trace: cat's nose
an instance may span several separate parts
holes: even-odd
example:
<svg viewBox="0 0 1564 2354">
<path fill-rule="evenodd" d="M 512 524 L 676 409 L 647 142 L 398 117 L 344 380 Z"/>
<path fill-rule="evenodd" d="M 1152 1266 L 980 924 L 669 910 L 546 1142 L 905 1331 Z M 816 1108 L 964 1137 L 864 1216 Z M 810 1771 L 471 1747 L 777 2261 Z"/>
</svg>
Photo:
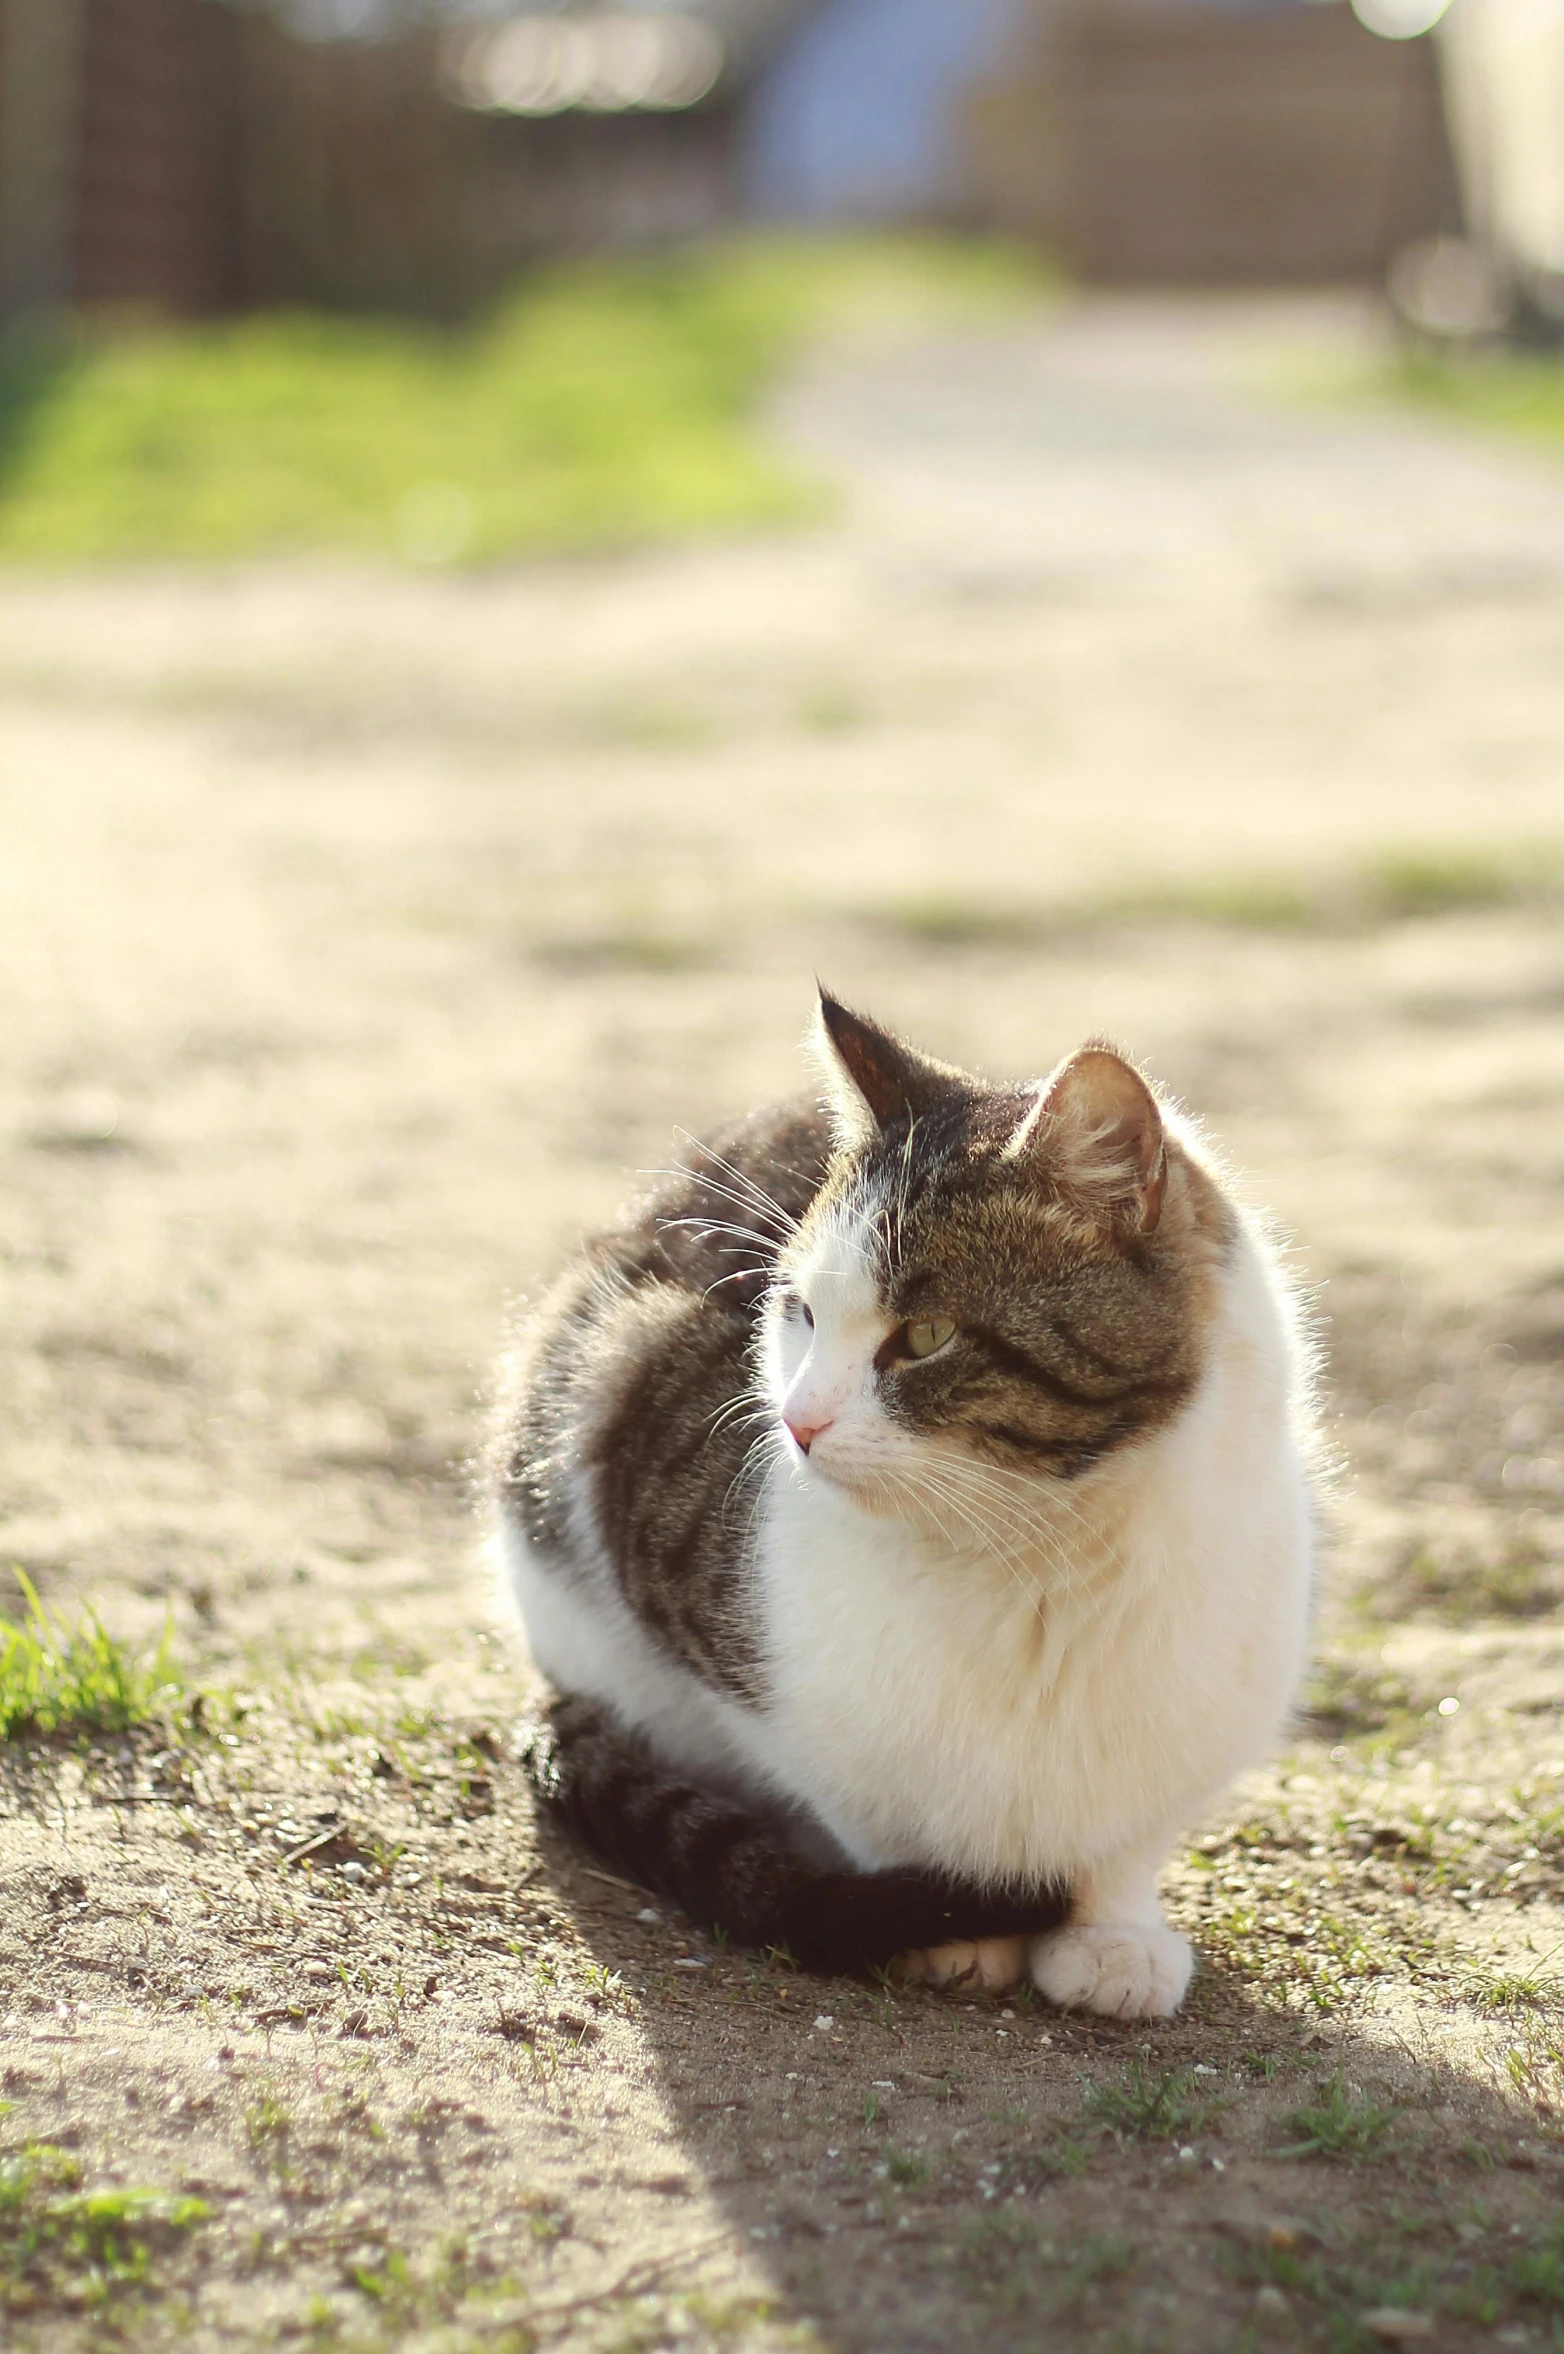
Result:
<svg viewBox="0 0 1564 2354">
<path fill-rule="evenodd" d="M 833 1425 L 830 1418 L 812 1423 L 794 1420 L 790 1417 L 784 1417 L 789 1433 L 806 1457 L 814 1440 Z"/>
</svg>

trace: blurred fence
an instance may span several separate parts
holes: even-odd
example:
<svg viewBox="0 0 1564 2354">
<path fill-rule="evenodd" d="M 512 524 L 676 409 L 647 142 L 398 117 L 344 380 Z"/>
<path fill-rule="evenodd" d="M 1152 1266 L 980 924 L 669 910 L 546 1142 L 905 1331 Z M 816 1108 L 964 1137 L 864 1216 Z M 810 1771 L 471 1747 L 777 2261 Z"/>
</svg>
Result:
<svg viewBox="0 0 1564 2354">
<path fill-rule="evenodd" d="M 788 23 L 819 23 L 819 9 L 768 2 L 768 40 L 692 102 L 667 111 L 586 100 L 549 111 L 464 102 L 450 72 L 451 34 L 410 16 L 393 38 L 304 42 L 257 0 L 0 0 L 0 311 L 64 302 L 189 314 L 288 302 L 464 315 L 532 256 L 702 234 L 738 217 L 747 183 L 743 154 Z M 1039 239 L 1087 279 L 1181 283 L 1348 280 L 1378 276 L 1397 246 L 1453 225 L 1457 212 L 1431 44 L 1375 41 L 1341 0 L 1252 8 L 1151 0 L 1018 0 L 1017 36 L 1003 69 L 952 77 L 949 105 L 966 164 L 939 201 L 946 217 Z M 876 55 L 861 44 L 862 107 L 875 105 Z"/>
<path fill-rule="evenodd" d="M 432 27 L 377 41 L 302 42 L 262 9 L 239 13 L 212 0 L 0 0 L 0 311 L 65 302 L 189 314 L 293 302 L 462 316 L 533 255 L 685 236 L 720 226 L 737 208 L 730 165 L 731 108 L 722 101 L 688 114 L 567 112 L 542 120 L 497 119 L 451 101 L 440 66 L 440 38 Z"/>
<path fill-rule="evenodd" d="M 1428 40 L 1377 40 L 1344 5 L 1240 9 L 1167 5 L 1161 0 L 1065 0 L 1038 12 L 1037 28 L 1014 74 L 977 100 L 974 154 L 981 159 L 984 211 L 1009 227 L 1036 236 L 1086 279 L 1135 283 L 1320 282 L 1378 279 L 1402 245 L 1459 226 L 1460 208 L 1446 135 L 1435 54 Z"/>
</svg>

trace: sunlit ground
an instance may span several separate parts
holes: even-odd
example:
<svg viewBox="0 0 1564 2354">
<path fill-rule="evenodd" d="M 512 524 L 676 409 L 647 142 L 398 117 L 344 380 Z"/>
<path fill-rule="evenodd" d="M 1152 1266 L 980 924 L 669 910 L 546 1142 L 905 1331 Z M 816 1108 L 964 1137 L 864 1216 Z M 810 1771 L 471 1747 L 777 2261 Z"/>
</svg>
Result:
<svg viewBox="0 0 1564 2354">
<path fill-rule="evenodd" d="M 1564 468 L 1390 405 L 1261 396 L 1281 349 L 1380 350 L 1357 305 L 1014 304 L 804 347 L 762 404 L 763 463 L 829 486 L 830 505 L 786 529 L 505 567 L 383 562 L 405 481 L 388 477 L 369 558 L 100 572 L 14 568 L 0 583 L 0 1130 L 4 1131 L 3 1546 L 80 1639 L 61 1659 L 36 1621 L 0 1671 L 0 1819 L 0 2291 L 29 2354 L 139 2347 L 920 2349 L 1379 2343 L 1426 2328 L 1451 2348 L 1551 2343 L 1564 2310 L 1564 1634 L 1564 1063 L 1560 880 Z M 1151 2029 L 798 1976 L 724 1951 L 536 1834 L 508 1742 L 524 1674 L 491 1625 L 465 1476 L 508 1301 L 701 1124 L 794 1085 L 815 974 L 950 1058 L 1028 1075 L 1093 1031 L 1118 1036 L 1181 1093 L 1288 1229 L 1324 1320 L 1335 1445 L 1317 1674 L 1289 1751 L 1195 1825 L 1168 1889 L 1202 1956 L 1189 2010 Z M 92 1598 L 121 1653 L 75 1617 Z"/>
</svg>

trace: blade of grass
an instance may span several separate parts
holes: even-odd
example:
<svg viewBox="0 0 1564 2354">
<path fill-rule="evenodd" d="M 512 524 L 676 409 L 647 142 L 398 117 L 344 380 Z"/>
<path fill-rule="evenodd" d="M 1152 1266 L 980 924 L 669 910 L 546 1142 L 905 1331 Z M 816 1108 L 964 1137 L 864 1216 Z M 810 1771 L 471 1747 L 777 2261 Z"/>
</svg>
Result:
<svg viewBox="0 0 1564 2354">
<path fill-rule="evenodd" d="M 109 1733 L 128 1730 L 157 1716 L 177 1696 L 179 1685 L 171 1664 L 172 1624 L 168 1622 L 155 1649 L 138 1653 L 114 1637 L 89 1605 L 71 1625 L 47 1612 L 25 1570 L 14 1570 L 26 1608 L 21 1622 L 0 1622 L 0 1740 L 13 1740 L 28 1734 L 86 1730 Z"/>
</svg>

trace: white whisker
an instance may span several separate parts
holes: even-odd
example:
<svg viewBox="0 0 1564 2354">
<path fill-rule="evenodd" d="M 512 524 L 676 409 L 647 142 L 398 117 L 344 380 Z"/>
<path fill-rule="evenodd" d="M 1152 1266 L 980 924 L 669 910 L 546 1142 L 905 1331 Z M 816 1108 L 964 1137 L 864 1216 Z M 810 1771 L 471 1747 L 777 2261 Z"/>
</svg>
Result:
<svg viewBox="0 0 1564 2354">
<path fill-rule="evenodd" d="M 687 1217 L 685 1218 L 658 1220 L 659 1232 L 693 1231 L 699 1239 L 722 1236 L 737 1238 L 753 1245 L 769 1256 L 777 1249 L 775 1238 L 745 1226 L 724 1221 Z"/>
</svg>

